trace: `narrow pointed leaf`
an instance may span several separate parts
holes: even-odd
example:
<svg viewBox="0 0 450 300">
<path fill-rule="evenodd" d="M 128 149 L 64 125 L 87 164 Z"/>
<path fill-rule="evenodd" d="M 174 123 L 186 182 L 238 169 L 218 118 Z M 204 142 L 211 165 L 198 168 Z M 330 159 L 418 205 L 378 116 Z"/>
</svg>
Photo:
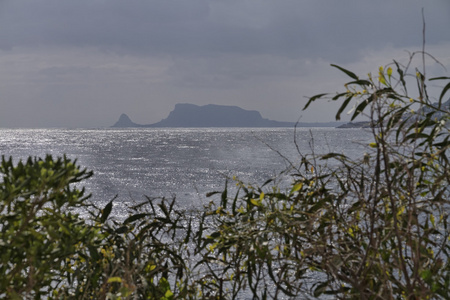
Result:
<svg viewBox="0 0 450 300">
<path fill-rule="evenodd" d="M 428 79 L 431 81 L 438 80 L 450 80 L 450 77 L 446 77 L 444 76 L 442 77 L 436 77 Z"/>
<path fill-rule="evenodd" d="M 348 81 L 347 85 L 353 84 L 357 85 L 361 85 L 370 86 L 371 84 L 371 82 L 367 80 L 357 80 L 349 82 Z"/>
<path fill-rule="evenodd" d="M 214 192 L 210 192 L 206 193 L 206 197 L 210 197 L 216 194 L 219 194 L 223 192 L 217 191 L 212 191 Z"/>
<path fill-rule="evenodd" d="M 394 60 L 394 64 L 395 63 L 397 67 L 397 71 L 400 77 L 400 80 L 404 89 L 405 89 L 406 94 L 407 92 L 406 83 L 404 79 L 404 73 L 402 69 L 400 67 L 398 62 Z"/>
<path fill-rule="evenodd" d="M 303 109 L 304 110 L 306 110 L 311 103 L 316 100 L 328 94 L 326 93 L 321 93 L 323 94 L 319 94 L 314 96 L 310 98 L 309 99 L 309 100 Z"/>
<path fill-rule="evenodd" d="M 349 93 L 345 92 L 344 93 L 340 93 L 336 95 L 332 98 L 332 100 L 336 100 L 343 96 L 345 96 Z"/>
<path fill-rule="evenodd" d="M 450 88 L 450 83 L 448 83 L 443 89 L 440 96 L 439 101 L 439 103 L 441 103 L 444 96 Z"/>
<path fill-rule="evenodd" d="M 112 204 L 115 198 L 114 198 L 106 205 L 102 212 L 101 219 L 101 223 L 104 223 L 107 219 L 111 212 L 112 208 Z"/>
<path fill-rule="evenodd" d="M 340 116 L 342 112 L 347 106 L 353 97 L 353 95 L 352 95 L 348 97 L 343 103 L 339 109 L 335 117 L 335 118 L 338 122 L 340 120 Z"/>
<path fill-rule="evenodd" d="M 346 74 L 350 77 L 356 80 L 359 80 L 358 76 L 357 76 L 352 72 L 341 67 L 333 64 L 331 64 L 331 66 L 337 68 Z"/>
<path fill-rule="evenodd" d="M 320 158 L 323 160 L 324 160 L 336 157 L 340 158 L 344 158 L 344 159 L 348 158 L 343 154 L 337 153 L 329 153 L 324 155 Z"/>
<path fill-rule="evenodd" d="M 228 182 L 226 180 L 225 187 L 225 188 L 221 195 L 221 205 L 225 210 L 227 206 L 228 195 L 227 186 Z"/>
<path fill-rule="evenodd" d="M 351 119 L 352 122 L 365 108 L 368 104 L 372 102 L 374 98 L 373 95 L 366 99 L 356 107 L 355 111 Z"/>
<path fill-rule="evenodd" d="M 124 224 L 127 224 L 132 222 L 143 218 L 147 216 L 149 216 L 149 214 L 145 213 L 141 213 L 139 214 L 133 215 L 127 218 L 124 222 Z"/>
<path fill-rule="evenodd" d="M 292 187 L 292 188 L 290 192 L 290 196 L 291 195 L 296 192 L 300 190 L 303 186 L 303 184 L 304 183 L 300 182 L 296 184 Z"/>
</svg>

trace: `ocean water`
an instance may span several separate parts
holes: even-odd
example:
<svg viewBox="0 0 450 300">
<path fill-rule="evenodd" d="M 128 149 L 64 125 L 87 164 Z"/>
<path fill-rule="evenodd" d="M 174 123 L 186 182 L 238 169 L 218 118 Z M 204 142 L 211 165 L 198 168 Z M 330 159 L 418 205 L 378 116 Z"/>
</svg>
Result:
<svg viewBox="0 0 450 300">
<path fill-rule="evenodd" d="M 151 197 L 169 197 L 176 196 L 178 204 L 183 207 L 195 207 L 211 201 L 204 196 L 207 192 L 223 190 L 227 178 L 235 176 L 246 183 L 261 184 L 271 178 L 280 178 L 279 174 L 299 162 L 300 154 L 337 152 L 356 157 L 363 155 L 365 146 L 370 140 L 370 133 L 365 129 L 305 128 L 215 128 L 205 128 L 155 129 L 0 129 L 0 155 L 12 156 L 15 161 L 31 156 L 42 157 L 49 153 L 55 157 L 65 155 L 72 159 L 77 159 L 78 164 L 94 172 L 93 177 L 83 183 L 89 193 L 92 193 L 92 200 L 101 206 L 116 196 L 115 205 L 119 207 L 115 211 L 120 214 L 121 204 L 143 201 L 145 195 Z M 280 181 L 289 184 L 289 176 L 284 176 Z"/>
</svg>

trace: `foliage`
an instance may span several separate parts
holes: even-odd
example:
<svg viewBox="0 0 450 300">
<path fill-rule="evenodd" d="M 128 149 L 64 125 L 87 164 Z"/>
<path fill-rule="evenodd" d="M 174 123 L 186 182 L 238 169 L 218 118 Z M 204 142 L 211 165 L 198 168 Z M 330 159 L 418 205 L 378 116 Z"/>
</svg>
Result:
<svg viewBox="0 0 450 300">
<path fill-rule="evenodd" d="M 0 187 L 0 297 L 10 299 L 39 298 L 58 299 L 118 299 L 132 296 L 141 298 L 160 299 L 173 299 L 173 293 L 169 282 L 172 272 L 177 271 L 173 278 L 182 278 L 186 269 L 181 251 L 173 241 L 177 223 L 171 220 L 181 217 L 173 208 L 173 202 L 169 204 L 164 200 L 158 204 L 159 209 L 166 214 L 165 218 L 156 214 L 156 209 L 150 201 L 151 212 L 146 209 L 140 209 L 138 214 L 134 214 L 120 223 L 109 218 L 114 201 L 109 202 L 102 210 L 89 203 L 83 189 L 78 189 L 75 184 L 90 177 L 92 173 L 81 169 L 65 157 L 54 160 L 50 155 L 44 159 L 28 159 L 26 163 L 20 161 L 15 167 L 11 158 L 7 161 L 3 156 L 0 171 L 4 175 Z M 187 294 L 186 289 L 180 288 L 173 290 L 180 296 Z M 84 218 L 79 214 L 85 213 Z"/>
<path fill-rule="evenodd" d="M 3 157 L 0 169 L 4 179 L 0 183 L 0 297 L 12 298 L 89 299 L 231 299 L 246 297 L 257 299 L 275 299 L 285 297 L 320 297 L 325 294 L 338 299 L 450 299 L 449 162 L 449 101 L 442 103 L 450 87 L 448 82 L 434 104 L 427 91 L 425 71 L 409 74 L 410 64 L 404 66 L 395 61 L 390 65 L 380 68 L 378 75 L 362 79 L 350 71 L 338 66 L 334 66 L 351 78 L 342 93 L 318 95 L 310 98 L 305 108 L 314 102 L 326 99 L 342 101 L 336 119 L 353 103 L 352 119 L 365 115 L 370 121 L 373 141 L 367 145 L 367 152 L 355 159 L 338 152 L 321 155 L 299 153 L 301 162 L 292 173 L 293 183 L 286 190 L 275 185 L 269 180 L 259 187 L 249 186 L 235 178 L 237 191 L 231 193 L 228 183 L 223 191 L 207 194 L 218 198 L 198 212 L 178 209 L 175 199 L 150 199 L 129 208 L 124 220 L 112 217 L 114 198 L 102 209 L 93 206 L 77 185 L 92 175 L 66 158 L 29 159 L 16 165 Z M 410 96 L 407 87 L 410 78 L 414 78 L 418 89 L 415 96 Z M 447 82 L 449 77 L 431 79 Z"/>
<path fill-rule="evenodd" d="M 231 205 L 224 202 L 210 211 L 214 216 L 214 231 L 208 240 L 214 254 L 208 264 L 219 258 L 224 267 L 214 273 L 223 280 L 233 279 L 231 284 L 239 290 L 247 285 L 255 298 L 276 298 L 281 294 L 293 296 L 310 294 L 315 297 L 325 294 L 338 298 L 382 299 L 409 299 L 450 298 L 449 187 L 449 130 L 448 126 L 450 101 L 442 102 L 450 84 L 445 85 L 436 103 L 432 103 L 426 89 L 425 75 L 417 70 L 415 75 L 419 97 L 413 98 L 407 93 L 406 80 L 408 69 L 395 62 L 391 65 L 379 68 L 379 76 L 362 79 L 342 67 L 334 66 L 349 76 L 352 80 L 345 84 L 346 91 L 335 95 L 321 94 L 311 97 L 305 108 L 315 101 L 326 98 L 343 101 L 336 115 L 336 120 L 352 101 L 356 102 L 351 110 L 352 120 L 363 114 L 370 119 L 373 142 L 367 145 L 367 153 L 354 160 L 341 153 L 330 153 L 323 155 L 303 155 L 290 191 L 281 192 L 277 189 L 250 188 L 240 184 L 243 192 L 242 196 L 234 199 Z M 442 77 L 430 80 L 450 80 Z M 397 69 L 397 74 L 393 75 L 393 67 Z"/>
<path fill-rule="evenodd" d="M 69 278 L 70 261 L 80 255 L 86 255 L 82 250 L 84 243 L 95 244 L 97 237 L 94 227 L 89 226 L 70 208 L 79 208 L 85 205 L 84 191 L 73 187 L 73 184 L 90 177 L 91 173 L 79 169 L 76 165 L 66 158 L 55 160 L 48 156 L 43 160 L 29 158 L 26 163 L 20 162 L 15 167 L 11 158 L 7 160 L 3 157 L 0 167 L 0 171 L 3 175 L 3 180 L 0 184 L 0 292 L 2 297 L 6 296 L 12 299 L 21 299 L 29 294 L 37 298 L 49 293 L 53 287 L 59 287 L 63 282 L 65 278 Z"/>
<path fill-rule="evenodd" d="M 315 231 L 323 242 L 312 248 L 320 249 L 311 264 L 328 276 L 316 289 L 317 294 L 327 292 L 348 297 L 390 299 L 402 297 L 408 299 L 450 298 L 449 226 L 449 163 L 447 155 L 449 148 L 449 121 L 450 101 L 442 103 L 450 83 L 443 88 L 436 103 L 432 103 L 426 88 L 425 75 L 417 70 L 415 75 L 418 89 L 417 98 L 410 97 L 407 92 L 406 81 L 407 71 L 395 61 L 386 68 L 380 67 L 378 77 L 362 80 L 350 71 L 342 69 L 353 80 L 346 84 L 347 91 L 335 96 L 331 100 L 345 99 L 337 114 L 337 119 L 352 98 L 360 99 L 353 109 L 352 120 L 365 113 L 372 122 L 371 130 L 374 141 L 369 144 L 370 149 L 361 160 L 352 160 L 343 155 L 333 154 L 325 155 L 322 159 L 337 159 L 341 167 L 324 173 L 321 177 L 333 180 L 339 188 L 332 191 L 329 199 L 324 201 L 319 218 L 314 221 L 326 228 Z M 450 78 L 442 77 L 429 80 L 449 80 Z M 393 67 L 397 69 L 397 78 L 393 74 Z"/>
</svg>

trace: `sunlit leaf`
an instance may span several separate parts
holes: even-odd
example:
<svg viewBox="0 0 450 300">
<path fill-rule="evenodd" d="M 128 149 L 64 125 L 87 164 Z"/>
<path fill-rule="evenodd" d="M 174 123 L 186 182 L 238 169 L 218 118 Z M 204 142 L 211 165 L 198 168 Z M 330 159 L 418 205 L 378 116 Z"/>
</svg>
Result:
<svg viewBox="0 0 450 300">
<path fill-rule="evenodd" d="M 123 280 L 119 277 L 111 277 L 106 281 L 109 283 L 115 283 L 113 282 L 121 283 L 122 281 Z"/>
<path fill-rule="evenodd" d="M 303 187 L 303 183 L 302 182 L 298 182 L 300 183 L 295 184 L 292 188 L 290 192 L 290 194 L 292 194 L 298 191 Z"/>
<path fill-rule="evenodd" d="M 390 67 L 388 67 L 387 72 L 388 78 L 390 79 L 392 75 L 392 68 Z"/>
<path fill-rule="evenodd" d="M 257 200 L 252 198 L 251 200 L 250 198 L 250 202 L 254 205 L 257 206 L 261 206 L 261 202 Z"/>
<path fill-rule="evenodd" d="M 380 74 L 378 78 L 381 84 L 382 83 L 383 85 L 387 85 L 385 78 L 383 74 Z"/>
</svg>

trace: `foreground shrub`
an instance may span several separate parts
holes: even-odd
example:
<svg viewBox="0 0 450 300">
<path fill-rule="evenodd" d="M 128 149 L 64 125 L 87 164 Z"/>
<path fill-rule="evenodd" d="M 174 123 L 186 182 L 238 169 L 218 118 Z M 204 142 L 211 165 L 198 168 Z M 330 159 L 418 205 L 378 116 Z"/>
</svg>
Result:
<svg viewBox="0 0 450 300">
<path fill-rule="evenodd" d="M 248 298 L 261 299 L 320 297 L 325 294 L 340 299 L 450 299 L 449 222 L 449 121 L 450 100 L 444 103 L 445 96 L 450 88 L 449 77 L 430 79 L 446 83 L 435 100 L 428 95 L 425 74 L 415 70 L 415 74 L 409 74 L 410 65 L 403 66 L 396 61 L 380 69 L 378 75 L 362 79 L 346 69 L 335 66 L 351 78 L 344 92 L 332 95 L 320 94 L 310 98 L 305 108 L 315 101 L 342 101 L 336 119 L 351 105 L 352 120 L 363 115 L 369 120 L 373 141 L 367 145 L 367 152 L 354 160 L 342 153 L 320 155 L 299 153 L 301 163 L 288 175 L 293 177 L 293 184 L 287 189 L 275 186 L 270 180 L 260 186 L 249 186 L 236 179 L 237 191 L 232 193 L 229 188 L 207 195 L 218 198 L 198 212 L 178 209 L 175 199 L 148 199 L 142 203 L 128 208 L 125 219 L 112 218 L 113 199 L 103 209 L 94 206 L 79 188 L 80 182 L 92 175 L 66 158 L 29 159 L 14 165 L 11 159 L 3 158 L 0 168 L 3 179 L 0 183 L 0 297 L 10 298 L 87 299 L 229 299 Z M 414 78 L 418 90 L 411 97 L 406 84 L 408 78 Z"/>
<path fill-rule="evenodd" d="M 351 110 L 352 120 L 361 115 L 368 117 L 373 140 L 367 147 L 367 152 L 354 160 L 341 153 L 330 153 L 323 155 L 301 155 L 301 163 L 294 175 L 295 180 L 289 191 L 283 192 L 276 188 L 247 187 L 240 182 L 241 194 L 228 203 L 226 193 L 220 206 L 214 206 L 207 214 L 213 216 L 206 223 L 213 224 L 207 243 L 212 253 L 202 261 L 210 265 L 215 277 L 230 283 L 234 295 L 247 287 L 255 298 L 276 298 L 281 295 L 295 296 L 306 295 L 318 296 L 325 294 L 338 298 L 377 299 L 450 299 L 449 222 L 450 203 L 449 198 L 449 131 L 450 101 L 442 102 L 450 86 L 447 82 L 433 104 L 426 90 L 425 75 L 416 70 L 417 97 L 413 98 L 407 93 L 406 78 L 409 69 L 394 61 L 391 65 L 380 67 L 378 76 L 369 75 L 366 80 L 345 69 L 335 66 L 350 77 L 351 81 L 345 84 L 346 91 L 334 95 L 322 94 L 310 98 L 305 108 L 313 102 L 328 98 L 333 101 L 344 100 L 336 115 L 336 120 L 352 101 L 356 102 Z M 450 80 L 442 76 L 431 80 Z"/>
<path fill-rule="evenodd" d="M 130 211 L 139 212 L 120 222 L 109 219 L 112 208 L 112 201 L 107 204 L 104 209 L 100 209 L 89 203 L 83 189 L 78 189 L 75 184 L 90 177 L 92 173 L 80 169 L 76 164 L 65 157 L 54 160 L 50 155 L 43 159 L 31 159 L 14 165 L 11 159 L 2 159 L 0 169 L 3 179 L 0 183 L 0 297 L 10 299 L 39 298 L 98 299 L 108 299 L 132 297 L 157 299 L 172 298 L 175 291 L 180 296 L 187 295 L 187 290 L 179 284 L 172 293 L 169 280 L 183 278 L 187 269 L 182 256 L 183 252 L 178 248 L 173 235 L 178 227 L 176 221 L 182 216 L 173 211 L 174 202 L 169 203 L 163 199 L 156 208 L 149 202 L 152 212 L 145 207 L 130 208 Z M 166 213 L 166 217 L 157 215 L 157 210 Z"/>
<path fill-rule="evenodd" d="M 25 162 L 19 162 L 15 167 L 11 159 L 7 160 L 3 158 L 0 167 L 0 172 L 3 176 L 0 186 L 0 296 L 15 299 L 20 299 L 30 296 L 37 298 L 51 293 L 53 289 L 61 286 L 67 279 L 70 283 L 70 274 L 72 270 L 69 264 L 78 257 L 90 255 L 84 251 L 86 246 L 93 246 L 100 242 L 101 236 L 97 234 L 95 227 L 88 224 L 70 209 L 85 207 L 84 190 L 80 190 L 71 185 L 91 176 L 91 173 L 79 169 L 76 165 L 66 158 L 54 160 L 48 155 L 44 160 L 30 158 Z"/>
</svg>

